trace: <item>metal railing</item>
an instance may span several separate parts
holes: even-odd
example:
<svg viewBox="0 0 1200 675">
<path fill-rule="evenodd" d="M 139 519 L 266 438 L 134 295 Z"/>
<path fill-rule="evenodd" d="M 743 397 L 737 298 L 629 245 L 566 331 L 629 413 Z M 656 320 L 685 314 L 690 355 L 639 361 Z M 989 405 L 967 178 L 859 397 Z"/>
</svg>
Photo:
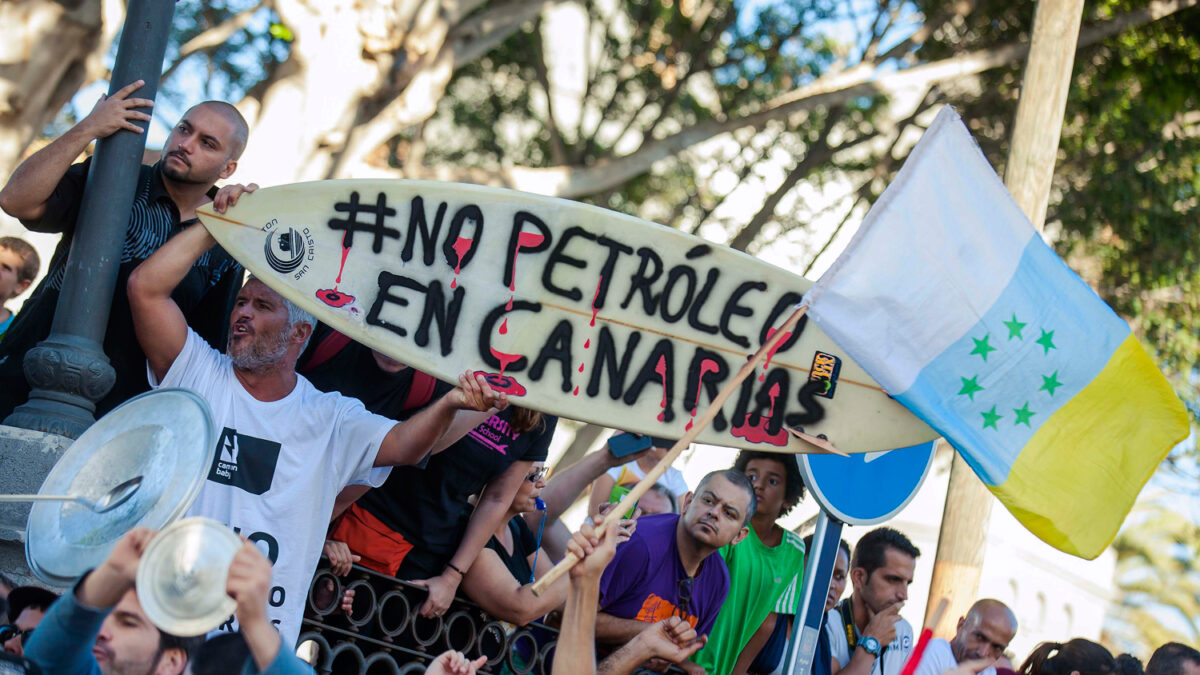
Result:
<svg viewBox="0 0 1200 675">
<path fill-rule="evenodd" d="M 323 558 L 309 589 L 305 615 L 298 644 L 320 675 L 412 675 L 423 672 L 430 661 L 448 649 L 458 650 L 473 659 L 486 655 L 487 662 L 480 672 L 496 675 L 503 673 L 549 675 L 558 630 L 539 622 L 521 627 L 493 618 L 476 604 L 459 594 L 443 616 L 430 619 L 420 616 L 419 609 L 427 597 L 426 589 L 355 565 L 348 577 L 336 577 Z M 356 591 L 349 615 L 341 609 L 341 597 L 348 588 Z"/>
<path fill-rule="evenodd" d="M 485 655 L 488 661 L 479 672 L 491 675 L 550 675 L 558 630 L 540 622 L 519 626 L 496 619 L 466 597 L 457 594 L 444 616 L 428 619 L 418 613 L 427 596 L 426 589 L 356 565 L 347 577 L 338 577 L 329 570 L 328 562 L 323 557 L 310 585 L 298 646 L 319 675 L 420 675 L 429 663 L 448 648 L 462 652 L 471 660 Z M 341 609 L 342 593 L 350 588 L 356 591 L 349 615 Z M 683 673 L 674 667 L 668 673 Z"/>
</svg>

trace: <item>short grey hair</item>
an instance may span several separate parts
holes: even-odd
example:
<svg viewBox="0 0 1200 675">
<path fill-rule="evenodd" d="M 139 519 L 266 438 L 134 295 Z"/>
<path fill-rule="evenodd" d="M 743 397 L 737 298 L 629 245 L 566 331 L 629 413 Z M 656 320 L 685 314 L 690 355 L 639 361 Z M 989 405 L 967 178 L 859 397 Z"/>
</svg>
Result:
<svg viewBox="0 0 1200 675">
<path fill-rule="evenodd" d="M 288 312 L 288 328 L 289 330 L 296 325 L 302 323 L 307 323 L 311 328 L 315 330 L 316 322 L 315 317 L 310 313 L 289 300 L 285 297 L 281 296 Z M 305 351 L 313 333 L 310 331 L 309 335 L 305 340 L 301 347 L 301 354 Z"/>
</svg>

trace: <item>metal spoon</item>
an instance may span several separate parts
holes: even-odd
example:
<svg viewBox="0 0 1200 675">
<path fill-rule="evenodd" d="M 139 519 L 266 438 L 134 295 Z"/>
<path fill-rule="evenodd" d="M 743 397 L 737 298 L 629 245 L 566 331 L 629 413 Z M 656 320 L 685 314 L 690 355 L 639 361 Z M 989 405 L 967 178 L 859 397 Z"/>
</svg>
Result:
<svg viewBox="0 0 1200 675">
<path fill-rule="evenodd" d="M 95 502 L 83 497 L 74 495 L 0 495 L 0 502 L 66 501 L 72 501 L 82 504 L 97 513 L 104 513 L 112 510 L 124 503 L 134 495 L 140 487 L 144 477 L 139 475 L 116 486 L 109 491 Z"/>
</svg>

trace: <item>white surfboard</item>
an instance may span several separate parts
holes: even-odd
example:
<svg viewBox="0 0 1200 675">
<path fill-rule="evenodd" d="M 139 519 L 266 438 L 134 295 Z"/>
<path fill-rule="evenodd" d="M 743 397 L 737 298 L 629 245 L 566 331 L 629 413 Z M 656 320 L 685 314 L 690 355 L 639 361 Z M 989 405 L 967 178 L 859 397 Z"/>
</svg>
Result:
<svg viewBox="0 0 1200 675">
<path fill-rule="evenodd" d="M 742 364 L 786 318 L 812 282 L 747 255 L 670 228 L 589 205 L 508 190 L 460 184 L 394 180 L 333 180 L 266 188 L 245 196 L 224 216 L 203 208 L 199 218 L 226 250 L 266 284 L 349 337 L 449 382 L 466 370 L 485 372 L 495 388 L 508 392 L 517 404 L 569 418 L 661 437 L 678 438 Z M 745 381 L 697 441 L 716 445 L 786 452 L 809 452 L 815 448 L 787 434 L 788 425 L 826 438 L 847 453 L 886 450 L 932 440 L 937 434 L 892 399 L 813 324 L 802 322 L 757 372 Z"/>
</svg>

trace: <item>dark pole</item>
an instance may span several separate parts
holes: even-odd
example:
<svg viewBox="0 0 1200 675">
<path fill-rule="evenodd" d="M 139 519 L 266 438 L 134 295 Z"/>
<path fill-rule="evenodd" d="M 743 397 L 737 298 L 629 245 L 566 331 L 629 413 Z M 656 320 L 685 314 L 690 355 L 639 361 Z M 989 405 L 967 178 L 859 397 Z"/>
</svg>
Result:
<svg viewBox="0 0 1200 675">
<path fill-rule="evenodd" d="M 50 335 L 26 354 L 23 364 L 25 376 L 32 388 L 29 401 L 15 410 L 3 424 L 76 437 L 94 422 L 95 403 L 112 388 L 116 376 L 102 348 L 145 144 L 146 134 L 122 130 L 98 141 L 88 176 Z M 174 9 L 175 0 L 130 0 L 109 90 L 110 95 L 131 82 L 144 79 L 145 85 L 134 96 L 155 99 Z"/>
</svg>

